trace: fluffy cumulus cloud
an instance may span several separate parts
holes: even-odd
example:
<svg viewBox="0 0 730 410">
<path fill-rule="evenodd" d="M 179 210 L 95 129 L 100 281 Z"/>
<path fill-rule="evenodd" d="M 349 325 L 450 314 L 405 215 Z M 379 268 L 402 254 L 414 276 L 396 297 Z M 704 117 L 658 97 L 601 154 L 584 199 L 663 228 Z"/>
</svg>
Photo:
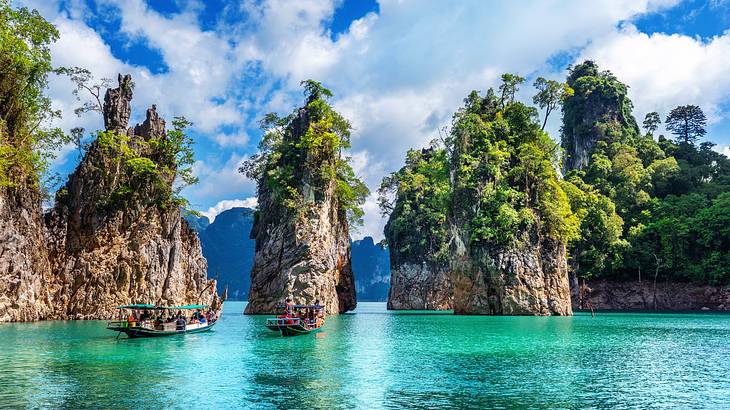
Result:
<svg viewBox="0 0 730 410">
<path fill-rule="evenodd" d="M 61 30 L 62 38 L 53 48 L 56 64 L 89 66 L 98 76 L 112 76 L 121 71 L 132 73 L 138 86 L 133 109 L 140 118 L 147 106 L 156 101 L 161 112 L 185 115 L 196 123 L 195 133 L 205 140 L 194 169 L 202 182 L 183 191 L 193 205 L 213 216 L 239 199 L 255 195 L 255 184 L 236 171 L 240 162 L 254 151 L 258 138 L 255 123 L 266 111 L 288 112 L 302 101 L 298 82 L 310 78 L 320 80 L 335 92 L 333 103 L 353 124 L 352 153 L 355 169 L 374 191 L 383 175 L 399 169 L 408 148 L 420 148 L 439 135 L 468 91 L 496 86 L 501 72 L 517 72 L 531 80 L 538 75 L 564 78 L 564 66 L 550 63 L 556 55 L 578 56 L 569 63 L 592 57 L 630 85 L 638 116 L 654 109 L 664 114 L 676 104 L 697 103 L 709 112 L 712 122 L 724 119 L 723 98 L 730 90 L 730 81 L 723 71 L 730 61 L 730 33 L 704 40 L 678 35 L 640 33 L 629 21 L 636 16 L 674 6 L 676 0 L 621 0 L 548 2 L 542 1 L 489 3 L 479 0 L 453 1 L 379 0 L 379 11 L 350 22 L 349 29 L 333 36 L 329 27 L 343 0 L 249 1 L 227 3 L 214 24 L 201 24 L 204 3 L 192 0 L 175 3 L 183 6 L 179 12 L 161 14 L 141 0 L 98 0 L 94 10 L 77 1 L 55 2 L 50 0 L 34 3 Z M 99 33 L 105 28 L 89 23 L 88 16 L 101 10 L 112 14 L 129 44 L 140 44 L 159 53 L 167 70 L 152 72 L 143 65 L 121 61 Z M 369 235 L 381 239 L 384 221 L 379 214 L 374 193 L 365 204 L 365 225 L 354 237 Z M 68 83 L 52 80 L 53 101 L 67 113 L 74 104 Z M 98 120 L 84 119 L 87 128 L 99 127 Z M 559 124 L 554 117 L 548 127 L 555 135 Z M 526 87 L 521 96 L 528 100 L 533 90 Z"/>
<path fill-rule="evenodd" d="M 635 114 L 640 121 L 647 112 L 658 111 L 664 118 L 671 109 L 679 105 L 694 104 L 702 107 L 711 123 L 720 121 L 727 114 L 720 109 L 730 93 L 730 78 L 727 74 L 727 67 L 730 67 L 730 32 L 705 40 L 689 37 L 684 35 L 656 33 L 650 35 L 640 32 L 632 24 L 627 24 L 605 36 L 597 39 L 581 53 L 581 58 L 593 59 L 602 67 L 611 70 L 624 82 L 630 86 L 629 92 L 636 109 Z"/>
<path fill-rule="evenodd" d="M 244 199 L 238 199 L 224 200 L 220 201 L 213 206 L 207 209 L 207 211 L 200 212 L 209 219 L 211 223 L 215 220 L 216 216 L 225 211 L 230 209 L 239 207 L 250 208 L 255 208 L 258 203 L 256 197 L 251 197 Z"/>
</svg>

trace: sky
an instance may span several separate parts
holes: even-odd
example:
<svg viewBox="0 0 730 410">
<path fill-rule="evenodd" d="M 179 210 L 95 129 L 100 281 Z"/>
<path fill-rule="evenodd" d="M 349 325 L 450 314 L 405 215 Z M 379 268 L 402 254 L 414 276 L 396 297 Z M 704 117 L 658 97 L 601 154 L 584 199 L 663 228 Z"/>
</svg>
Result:
<svg viewBox="0 0 730 410">
<path fill-rule="evenodd" d="M 530 85 L 539 76 L 564 81 L 569 66 L 591 58 L 627 84 L 639 123 L 647 112 L 656 111 L 664 118 L 674 106 L 698 104 L 709 117 L 707 139 L 718 144 L 715 149 L 730 155 L 730 1 L 657 0 L 531 1 L 504 2 L 477 0 L 272 0 L 268 1 L 198 0 L 16 0 L 17 4 L 35 8 L 58 28 L 61 37 L 52 47 L 53 65 L 87 67 L 97 78 L 116 78 L 117 73 L 130 73 L 136 85 L 132 106 L 132 124 L 143 121 L 146 108 L 156 103 L 158 113 L 169 121 L 180 114 L 195 123 L 190 132 L 195 141 L 196 161 L 193 169 L 201 182 L 182 191 L 193 207 L 211 218 L 234 206 L 256 206 L 256 186 L 236 170 L 241 162 L 256 151 L 261 134 L 257 124 L 266 112 L 288 113 L 304 102 L 299 82 L 306 79 L 317 79 L 334 92 L 331 104 L 353 123 L 351 153 L 354 169 L 373 191 L 365 204 L 365 225 L 350 234 L 355 240 L 368 235 L 381 240 L 384 221 L 379 212 L 375 193 L 383 176 L 401 168 L 407 149 L 424 147 L 440 133 L 470 91 L 497 87 L 500 74 L 511 71 L 527 78 L 518 98 L 529 103 L 536 90 Z M 80 104 L 72 94 L 73 86 L 67 78 L 51 76 L 48 93 L 64 117 L 52 125 L 68 130 L 81 125 L 90 133 L 103 127 L 103 119 L 95 112 L 76 117 L 72 109 Z M 52 168 L 63 175 L 72 171 L 81 159 L 71 146 L 61 147 Z M 550 116 L 547 129 L 552 137 L 559 141 L 560 113 Z"/>
</svg>

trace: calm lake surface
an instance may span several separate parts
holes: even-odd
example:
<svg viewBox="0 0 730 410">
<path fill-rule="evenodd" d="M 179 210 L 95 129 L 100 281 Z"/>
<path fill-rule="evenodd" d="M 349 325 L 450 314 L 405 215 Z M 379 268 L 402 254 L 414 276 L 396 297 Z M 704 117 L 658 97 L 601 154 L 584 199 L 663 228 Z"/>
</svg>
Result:
<svg viewBox="0 0 730 410">
<path fill-rule="evenodd" d="M 104 321 L 52 322 L 0 325 L 0 407 L 207 408 L 258 407 L 266 408 L 511 407 L 617 407 L 730 408 L 730 316 L 718 314 L 651 314 L 599 313 L 596 318 L 580 313 L 573 317 L 466 317 L 440 313 L 386 312 L 384 303 L 360 303 L 356 312 L 329 319 L 320 334 L 287 338 L 276 337 L 264 327 L 265 316 L 243 316 L 244 303 L 228 302 L 222 319 L 210 333 L 152 339 L 126 339 L 104 329 Z"/>
</svg>

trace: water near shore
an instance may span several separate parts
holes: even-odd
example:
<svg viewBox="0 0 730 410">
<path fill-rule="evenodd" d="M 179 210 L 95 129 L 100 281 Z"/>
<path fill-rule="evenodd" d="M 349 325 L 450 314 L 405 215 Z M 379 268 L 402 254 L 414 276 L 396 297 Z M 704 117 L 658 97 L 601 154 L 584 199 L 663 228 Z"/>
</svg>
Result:
<svg viewBox="0 0 730 410">
<path fill-rule="evenodd" d="M 539 407 L 630 406 L 645 408 L 661 405 L 681 408 L 730 406 L 730 316 L 715 314 L 600 314 L 594 319 L 584 313 L 569 317 L 457 317 L 442 313 L 386 312 L 384 303 L 361 303 L 355 313 L 329 319 L 323 331 L 317 335 L 288 338 L 275 337 L 263 327 L 265 317 L 242 316 L 244 303 L 227 303 L 224 317 L 211 333 L 156 339 L 115 339 L 115 334 L 105 330 L 103 322 L 49 322 L 0 325 L 0 407 L 102 407 L 106 408 L 193 407 L 216 408 L 245 407 L 331 408 L 535 406 Z"/>
</svg>

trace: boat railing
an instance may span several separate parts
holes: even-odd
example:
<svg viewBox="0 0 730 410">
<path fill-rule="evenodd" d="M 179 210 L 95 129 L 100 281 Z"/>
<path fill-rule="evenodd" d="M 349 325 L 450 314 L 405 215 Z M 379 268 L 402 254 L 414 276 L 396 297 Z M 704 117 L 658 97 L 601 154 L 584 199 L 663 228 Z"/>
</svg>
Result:
<svg viewBox="0 0 730 410">
<path fill-rule="evenodd" d="M 301 318 L 271 318 L 267 319 L 267 325 L 283 326 L 286 325 L 300 325 L 302 320 Z"/>
</svg>

